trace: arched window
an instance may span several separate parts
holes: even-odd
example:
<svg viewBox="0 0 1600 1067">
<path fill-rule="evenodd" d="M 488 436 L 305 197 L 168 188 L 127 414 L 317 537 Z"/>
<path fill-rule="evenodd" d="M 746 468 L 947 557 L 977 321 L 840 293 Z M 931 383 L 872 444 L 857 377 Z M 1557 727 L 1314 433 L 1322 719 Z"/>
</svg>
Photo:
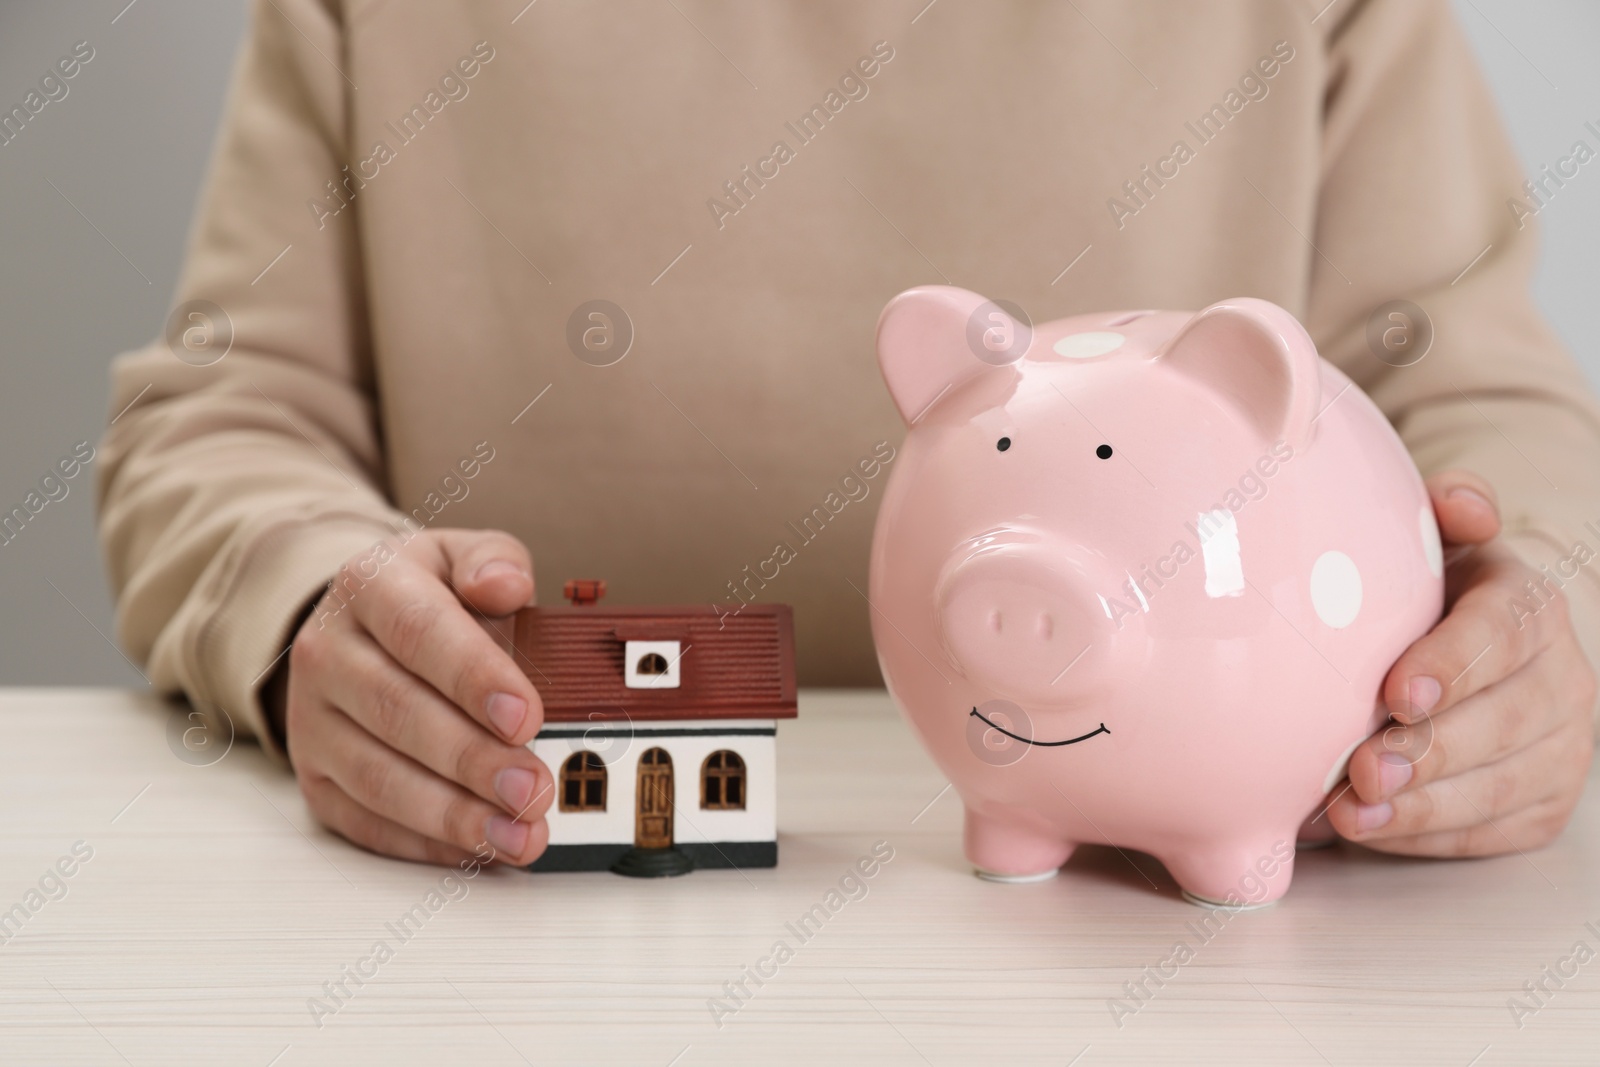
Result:
<svg viewBox="0 0 1600 1067">
<path fill-rule="evenodd" d="M 745 809 L 745 766 L 740 756 L 729 750 L 718 750 L 707 757 L 702 766 L 702 788 L 701 809 L 722 810 Z"/>
<path fill-rule="evenodd" d="M 562 766 L 561 774 L 559 810 L 564 811 L 605 811 L 607 774 L 606 766 L 597 753 L 585 750 L 569 757 Z"/>
<path fill-rule="evenodd" d="M 637 674 L 655 676 L 667 674 L 669 668 L 669 664 L 665 657 L 656 652 L 648 652 L 638 660 Z"/>
</svg>

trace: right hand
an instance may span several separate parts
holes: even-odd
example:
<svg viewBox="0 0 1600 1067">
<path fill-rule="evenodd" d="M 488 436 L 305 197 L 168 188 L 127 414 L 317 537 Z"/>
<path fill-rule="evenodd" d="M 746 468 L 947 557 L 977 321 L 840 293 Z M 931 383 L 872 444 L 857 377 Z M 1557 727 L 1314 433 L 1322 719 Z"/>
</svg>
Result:
<svg viewBox="0 0 1600 1067">
<path fill-rule="evenodd" d="M 532 601 L 534 589 L 530 553 L 516 538 L 497 530 L 423 530 L 402 547 L 391 540 L 394 555 L 363 583 L 357 562 L 372 557 L 368 551 L 350 559 L 335 581 L 350 584 L 342 597 L 328 592 L 296 634 L 289 655 L 285 724 L 289 755 L 308 805 L 322 823 L 364 848 L 405 859 L 452 865 L 493 853 L 502 862 L 525 866 L 543 853 L 549 837 L 544 815 L 555 796 L 551 772 L 525 745 L 543 725 L 542 702 L 528 678 L 478 620 L 507 616 Z"/>
</svg>

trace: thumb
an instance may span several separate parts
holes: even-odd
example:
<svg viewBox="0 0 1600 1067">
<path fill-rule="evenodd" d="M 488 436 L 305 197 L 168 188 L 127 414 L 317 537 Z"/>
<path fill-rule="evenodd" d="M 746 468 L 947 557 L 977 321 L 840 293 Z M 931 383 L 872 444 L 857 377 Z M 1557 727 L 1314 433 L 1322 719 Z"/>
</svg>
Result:
<svg viewBox="0 0 1600 1067">
<path fill-rule="evenodd" d="M 490 617 L 506 616 L 534 602 L 535 588 L 531 555 L 523 542 L 508 533 L 497 530 L 446 529 L 436 532 L 452 585 L 468 607 Z"/>
<path fill-rule="evenodd" d="M 1501 520 L 1494 490 L 1485 480 L 1474 474 L 1460 470 L 1447 470 L 1426 479 L 1426 485 L 1439 527 L 1441 538 L 1446 545 L 1474 545 L 1486 543 L 1500 534 Z"/>
</svg>

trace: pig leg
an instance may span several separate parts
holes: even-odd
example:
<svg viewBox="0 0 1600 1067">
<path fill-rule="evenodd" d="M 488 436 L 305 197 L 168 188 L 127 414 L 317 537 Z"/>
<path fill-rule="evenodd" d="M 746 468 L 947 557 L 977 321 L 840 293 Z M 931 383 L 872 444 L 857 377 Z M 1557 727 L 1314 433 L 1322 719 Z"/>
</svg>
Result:
<svg viewBox="0 0 1600 1067">
<path fill-rule="evenodd" d="M 1186 899 L 1200 906 L 1248 910 L 1271 904 L 1285 894 L 1292 879 L 1295 835 L 1293 827 L 1280 832 L 1242 840 L 1201 842 L 1156 854 L 1179 885 Z"/>
<path fill-rule="evenodd" d="M 1067 842 L 1059 835 L 1038 826 L 1024 815 L 982 814 L 969 807 L 965 811 L 964 834 L 964 852 L 981 879 L 1003 882 L 1028 882 L 1045 880 L 1054 876 L 1072 853 L 1076 843 Z"/>
</svg>

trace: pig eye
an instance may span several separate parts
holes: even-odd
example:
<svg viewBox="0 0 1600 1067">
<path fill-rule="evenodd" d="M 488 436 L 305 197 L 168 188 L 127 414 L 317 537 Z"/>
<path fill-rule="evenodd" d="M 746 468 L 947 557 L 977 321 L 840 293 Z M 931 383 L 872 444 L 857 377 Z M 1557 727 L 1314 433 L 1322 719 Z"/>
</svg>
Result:
<svg viewBox="0 0 1600 1067">
<path fill-rule="evenodd" d="M 1011 439 L 1008 437 L 1001 437 L 997 443 L 997 449 L 1002 452 L 1008 450 L 1011 445 Z"/>
<path fill-rule="evenodd" d="M 1109 459 L 1113 453 L 1112 447 L 1107 444 L 1100 444 L 1096 450 L 1096 454 L 1101 460 Z"/>
</svg>

